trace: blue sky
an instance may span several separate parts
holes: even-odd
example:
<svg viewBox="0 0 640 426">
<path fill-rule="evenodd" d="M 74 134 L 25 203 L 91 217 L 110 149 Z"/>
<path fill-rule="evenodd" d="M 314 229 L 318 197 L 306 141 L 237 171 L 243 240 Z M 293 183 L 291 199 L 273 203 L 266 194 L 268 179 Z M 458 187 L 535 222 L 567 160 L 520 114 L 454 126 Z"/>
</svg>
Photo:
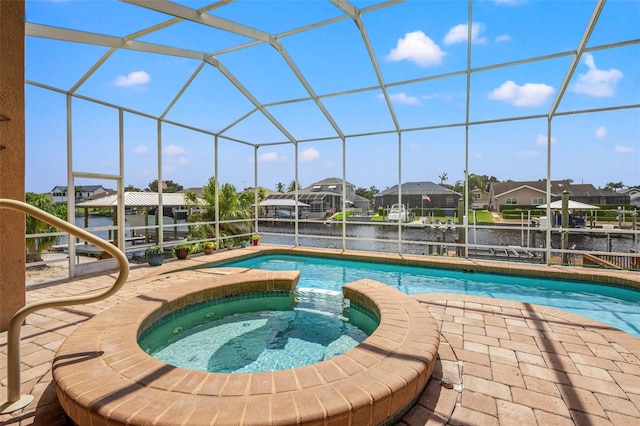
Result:
<svg viewBox="0 0 640 426">
<path fill-rule="evenodd" d="M 65 92 L 75 87 L 72 108 L 73 171 L 114 175 L 119 173 L 119 112 L 115 108 L 88 101 L 92 98 L 126 110 L 122 114 L 124 184 L 143 188 L 158 176 L 158 118 L 166 113 L 161 129 L 162 177 L 192 188 L 204 185 L 214 173 L 214 134 L 220 132 L 218 178 L 239 188 L 254 186 L 254 144 L 258 144 L 258 185 L 274 189 L 278 181 L 287 184 L 295 178 L 295 148 L 290 139 L 298 141 L 298 180 L 304 187 L 327 177 L 342 177 L 344 162 L 347 180 L 357 186 L 385 188 L 403 181 L 435 181 L 446 171 L 449 184 L 464 178 L 466 145 L 467 55 L 468 3 L 464 1 L 412 1 L 376 8 L 380 1 L 354 1 L 350 4 L 362 11 L 361 17 L 373 58 L 391 101 L 390 111 L 358 25 L 328 1 L 237 1 L 205 12 L 206 16 L 220 18 L 276 36 L 283 50 L 252 38 L 186 20 L 171 21 L 172 16 L 133 4 L 111 0 L 27 0 L 26 22 L 34 25 L 26 38 L 26 79 L 33 83 L 26 86 L 27 130 L 27 191 L 44 192 L 66 183 L 67 107 L 65 94 L 40 87 L 49 86 Z M 575 51 L 592 15 L 596 1 L 564 1 L 485 0 L 473 2 L 468 147 L 469 172 L 505 180 L 535 180 L 547 177 L 547 117 L 559 95 Z M 640 186 L 640 108 L 631 108 L 575 114 L 571 112 L 640 104 L 640 0 L 614 0 L 607 2 L 552 120 L 551 177 L 604 186 L 608 181 Z M 110 47 L 89 44 L 93 36 L 130 37 L 135 42 L 179 48 L 190 52 L 210 54 L 223 66 L 219 68 L 184 55 L 166 55 L 119 48 L 107 56 Z M 36 36 L 52 26 L 86 32 L 74 42 Z M 102 179 L 78 179 L 75 184 L 100 184 L 114 189 L 115 182 Z M 211 4 L 204 1 L 182 1 L 173 3 L 195 10 Z M 231 81 L 237 82 L 278 125 L 269 120 Z M 311 94 L 285 60 L 289 57 L 311 89 Z M 333 22 L 304 31 L 295 30 L 333 18 Z M 135 33 L 161 24 L 161 28 L 140 36 Z M 403 131 L 400 144 L 393 117 Z M 494 122 L 515 117 L 535 118 Z"/>
</svg>

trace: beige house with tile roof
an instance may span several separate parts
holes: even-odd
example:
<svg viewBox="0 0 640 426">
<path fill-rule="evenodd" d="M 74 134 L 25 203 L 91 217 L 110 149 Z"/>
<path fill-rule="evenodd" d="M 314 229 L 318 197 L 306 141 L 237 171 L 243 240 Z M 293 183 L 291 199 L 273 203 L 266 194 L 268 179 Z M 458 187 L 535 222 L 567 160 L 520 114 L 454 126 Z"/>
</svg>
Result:
<svg viewBox="0 0 640 426">
<path fill-rule="evenodd" d="M 598 205 L 607 204 L 614 206 L 629 204 L 630 200 L 629 195 L 603 189 L 597 189 L 591 184 L 575 184 L 568 180 L 551 181 L 551 199 L 547 201 L 546 180 L 536 181 L 516 181 L 492 182 L 489 191 L 490 203 L 491 207 L 498 210 L 508 208 L 520 208 L 540 205 L 560 199 L 564 191 L 568 191 L 572 200 L 588 204 Z"/>
</svg>

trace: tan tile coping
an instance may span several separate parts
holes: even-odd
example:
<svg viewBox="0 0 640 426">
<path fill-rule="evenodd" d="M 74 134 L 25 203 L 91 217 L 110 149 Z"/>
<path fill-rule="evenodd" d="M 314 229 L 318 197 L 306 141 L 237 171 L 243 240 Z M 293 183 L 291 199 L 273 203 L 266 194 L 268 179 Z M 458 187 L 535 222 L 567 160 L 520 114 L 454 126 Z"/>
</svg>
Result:
<svg viewBox="0 0 640 426">
<path fill-rule="evenodd" d="M 369 280 L 362 280 L 343 286 L 344 297 L 371 309 L 381 320 L 373 334 L 358 346 L 332 359 L 299 368 L 270 372 L 231 374 L 201 372 L 174 367 L 151 357 L 138 346 L 137 338 L 151 320 L 185 304 L 211 298 L 272 289 L 291 290 L 298 284 L 298 271 L 281 272 L 234 270 L 229 273 L 205 269 L 198 271 L 198 279 L 180 279 L 183 273 L 173 273 L 165 278 L 173 284 L 125 301 L 90 319 L 69 336 L 59 348 L 53 362 L 53 375 L 60 404 L 71 419 L 79 425 L 266 425 L 325 425 L 340 424 L 363 425 L 392 424 L 414 404 L 426 385 L 434 369 L 440 337 L 438 325 L 432 315 L 415 299 L 386 285 Z"/>
</svg>

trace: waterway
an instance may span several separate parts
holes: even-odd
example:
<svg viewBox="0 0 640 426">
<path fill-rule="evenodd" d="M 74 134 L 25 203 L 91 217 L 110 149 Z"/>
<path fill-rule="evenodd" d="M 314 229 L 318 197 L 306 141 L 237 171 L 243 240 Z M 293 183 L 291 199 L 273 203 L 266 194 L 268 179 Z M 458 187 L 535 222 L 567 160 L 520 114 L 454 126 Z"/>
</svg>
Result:
<svg viewBox="0 0 640 426">
<path fill-rule="evenodd" d="M 470 226 L 468 239 L 470 244 L 493 246 L 508 246 L 541 248 L 545 243 L 545 233 L 526 226 L 513 226 L 509 229 L 489 227 L 475 229 Z M 392 252 L 397 252 L 398 226 L 369 224 L 355 224 L 347 222 L 346 233 L 348 249 L 357 250 Z M 453 229 L 443 230 L 426 227 L 418 227 L 402 226 L 400 230 L 403 246 L 403 252 L 414 254 L 426 254 L 430 247 L 423 244 L 411 244 L 426 242 L 435 244 L 440 242 L 453 243 L 458 231 Z M 592 235 L 577 231 L 569 233 L 569 246 L 575 245 L 575 250 L 592 251 L 608 251 L 628 253 L 635 243 L 631 235 L 622 235 L 608 236 L 604 234 Z M 301 223 L 298 230 L 300 245 L 312 247 L 342 248 L 341 235 L 342 237 L 342 223 Z M 259 223 L 264 243 L 293 245 L 294 226 L 289 223 L 281 222 L 275 224 L 271 221 Z M 560 249 L 561 245 L 559 232 L 553 232 L 552 236 L 551 247 Z"/>
<path fill-rule="evenodd" d="M 545 242 L 545 234 L 531 227 L 523 226 L 512 226 L 508 229 L 489 227 L 479 228 L 469 227 L 469 243 L 478 245 L 527 247 L 542 248 Z M 398 252 L 398 225 L 358 224 L 347 222 L 346 233 L 348 249 L 369 251 Z M 402 226 L 400 230 L 404 253 L 417 254 L 427 254 L 430 249 L 428 242 L 431 246 L 453 244 L 458 231 L 451 229 L 444 230 L 434 229 L 429 226 L 423 227 Z M 569 234 L 569 246 L 575 245 L 575 249 L 581 251 L 609 251 L 627 253 L 633 248 L 640 249 L 630 234 L 608 236 L 604 234 L 590 235 L 577 230 Z M 326 224 L 322 222 L 300 222 L 298 228 L 299 244 L 306 247 L 333 248 L 342 248 L 342 224 L 338 222 Z M 263 243 L 269 244 L 294 245 L 294 225 L 290 222 L 260 221 L 259 228 Z M 112 225 L 112 217 L 91 216 L 87 219 L 89 228 L 107 227 Z M 559 249 L 561 245 L 560 234 L 553 231 L 551 247 Z M 104 239 L 113 239 L 113 234 L 106 230 L 90 231 Z M 84 227 L 84 217 L 79 215 L 76 219 L 76 226 Z M 64 244 L 67 238 L 63 236 L 58 244 Z"/>
</svg>

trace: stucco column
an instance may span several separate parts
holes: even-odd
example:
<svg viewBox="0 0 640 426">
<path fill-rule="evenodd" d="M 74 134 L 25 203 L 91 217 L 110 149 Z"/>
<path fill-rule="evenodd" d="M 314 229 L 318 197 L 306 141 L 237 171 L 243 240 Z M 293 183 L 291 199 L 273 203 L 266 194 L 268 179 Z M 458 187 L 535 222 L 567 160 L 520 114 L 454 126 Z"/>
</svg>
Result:
<svg viewBox="0 0 640 426">
<path fill-rule="evenodd" d="M 24 59 L 25 31 L 24 27 L 25 5 L 24 0 L 12 1 L 0 1 L 0 197 L 24 201 L 25 197 L 25 112 L 24 89 Z M 25 219 L 22 213 L 6 209 L 0 209 L 0 329 L 6 329 L 13 314 L 25 304 L 26 297 L 25 284 Z"/>
</svg>

